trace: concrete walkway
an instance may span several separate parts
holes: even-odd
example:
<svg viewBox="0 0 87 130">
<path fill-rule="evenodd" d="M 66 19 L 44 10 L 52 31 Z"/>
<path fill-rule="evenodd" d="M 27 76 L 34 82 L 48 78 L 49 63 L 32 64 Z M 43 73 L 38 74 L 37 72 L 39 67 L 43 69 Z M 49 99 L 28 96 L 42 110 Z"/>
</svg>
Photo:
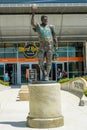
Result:
<svg viewBox="0 0 87 130">
<path fill-rule="evenodd" d="M 33 129 L 38 130 L 40 129 L 36 128 L 38 129 L 26 127 L 26 118 L 28 114 L 29 110 L 29 102 L 27 101 L 19 101 L 19 97 L 18 94 L 20 89 L 18 88 L 11 88 L 9 89 L 4 89 L 0 91 L 0 130 L 35 130 Z M 48 128 L 44 130 L 77 130 L 75 129 L 82 130 L 87 130 L 87 106 L 79 106 L 79 98 L 72 94 L 68 92 L 64 91 L 61 90 L 61 100 L 62 110 L 62 114 L 64 117 L 64 126 L 56 128 Z M 42 128 L 41 130 L 43 130 Z"/>
</svg>

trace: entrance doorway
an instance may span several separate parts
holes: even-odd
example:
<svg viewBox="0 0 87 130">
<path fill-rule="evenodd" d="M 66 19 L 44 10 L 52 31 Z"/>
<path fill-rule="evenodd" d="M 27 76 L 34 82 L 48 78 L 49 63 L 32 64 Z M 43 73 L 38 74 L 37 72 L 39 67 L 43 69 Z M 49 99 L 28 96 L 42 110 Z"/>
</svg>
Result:
<svg viewBox="0 0 87 130">
<path fill-rule="evenodd" d="M 0 64 L 0 80 L 3 80 L 4 82 L 4 64 Z"/>
<path fill-rule="evenodd" d="M 27 83 L 26 76 L 26 70 L 27 68 L 31 69 L 35 69 L 37 74 L 37 80 L 41 79 L 40 78 L 40 69 L 38 65 L 39 64 L 33 63 L 28 64 L 30 63 L 24 63 L 22 64 L 21 65 L 21 83 Z"/>
<path fill-rule="evenodd" d="M 38 64 L 32 64 L 32 69 L 35 69 L 37 74 L 37 80 L 40 80 L 40 68 Z"/>
<path fill-rule="evenodd" d="M 30 67 L 29 63 L 26 64 L 25 62 L 25 64 L 21 64 L 21 83 L 27 83 L 26 74 L 26 70 L 27 68 L 30 69 Z"/>
<path fill-rule="evenodd" d="M 57 68 L 60 68 L 62 72 L 64 69 L 64 64 L 62 63 L 58 63 L 57 66 Z"/>
<path fill-rule="evenodd" d="M 11 84 L 17 84 L 17 64 L 13 63 L 11 64 L 5 64 L 5 72 L 8 72 L 9 78 L 10 85 Z"/>
<path fill-rule="evenodd" d="M 50 77 L 52 80 L 56 80 L 57 82 L 57 69 L 60 68 L 62 72 L 64 69 L 64 63 L 52 63 L 52 68 L 50 73 Z"/>
</svg>

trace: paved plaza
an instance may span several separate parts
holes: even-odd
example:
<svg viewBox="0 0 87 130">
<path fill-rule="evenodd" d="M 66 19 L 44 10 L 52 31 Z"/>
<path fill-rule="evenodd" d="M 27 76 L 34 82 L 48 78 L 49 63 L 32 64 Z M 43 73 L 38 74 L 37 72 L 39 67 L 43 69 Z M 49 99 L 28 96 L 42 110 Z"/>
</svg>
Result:
<svg viewBox="0 0 87 130">
<path fill-rule="evenodd" d="M 19 92 L 20 88 L 17 88 L 16 86 L 14 87 L 4 89 L 2 86 L 0 89 L 0 130 L 35 130 L 39 130 L 39 128 L 32 128 L 26 127 L 26 119 L 29 112 L 29 102 L 27 101 L 20 101 L 19 98 Z M 44 130 L 77 130 L 75 129 L 82 130 L 87 130 L 87 106 L 79 106 L 79 103 L 80 99 L 76 96 L 66 91 L 61 90 L 61 98 L 62 114 L 64 117 L 64 126 L 55 128 L 47 128 Z M 41 130 L 43 130 L 42 128 Z"/>
</svg>

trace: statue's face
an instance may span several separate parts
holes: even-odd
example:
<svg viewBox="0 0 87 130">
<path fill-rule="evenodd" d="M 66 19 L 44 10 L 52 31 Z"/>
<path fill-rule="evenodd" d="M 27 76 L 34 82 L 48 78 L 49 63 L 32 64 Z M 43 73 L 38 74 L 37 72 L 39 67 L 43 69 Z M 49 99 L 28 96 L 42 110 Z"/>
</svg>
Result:
<svg viewBox="0 0 87 130">
<path fill-rule="evenodd" d="M 42 23 L 47 24 L 48 22 L 48 18 L 46 17 L 44 17 L 42 21 Z"/>
</svg>

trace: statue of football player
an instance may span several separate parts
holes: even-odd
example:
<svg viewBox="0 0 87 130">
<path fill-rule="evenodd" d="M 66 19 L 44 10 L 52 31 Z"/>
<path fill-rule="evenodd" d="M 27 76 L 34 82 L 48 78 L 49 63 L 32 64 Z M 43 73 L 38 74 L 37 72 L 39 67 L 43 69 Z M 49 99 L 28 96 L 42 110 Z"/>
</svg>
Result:
<svg viewBox="0 0 87 130">
<path fill-rule="evenodd" d="M 41 17 L 41 24 L 37 23 L 35 23 L 34 16 L 35 16 L 35 12 L 34 8 L 32 8 L 32 12 L 31 23 L 33 30 L 39 34 L 40 43 L 39 52 L 39 56 L 38 54 L 39 58 L 39 66 L 42 71 L 43 75 L 43 80 L 49 81 L 47 80 L 49 80 L 49 76 L 52 64 L 52 58 L 53 54 L 54 42 L 55 44 L 56 49 L 58 49 L 58 45 L 56 35 L 54 28 L 54 26 L 52 25 L 48 25 L 48 17 L 44 15 L 42 16 Z M 44 65 L 44 58 L 46 58 L 46 68 Z"/>
</svg>

